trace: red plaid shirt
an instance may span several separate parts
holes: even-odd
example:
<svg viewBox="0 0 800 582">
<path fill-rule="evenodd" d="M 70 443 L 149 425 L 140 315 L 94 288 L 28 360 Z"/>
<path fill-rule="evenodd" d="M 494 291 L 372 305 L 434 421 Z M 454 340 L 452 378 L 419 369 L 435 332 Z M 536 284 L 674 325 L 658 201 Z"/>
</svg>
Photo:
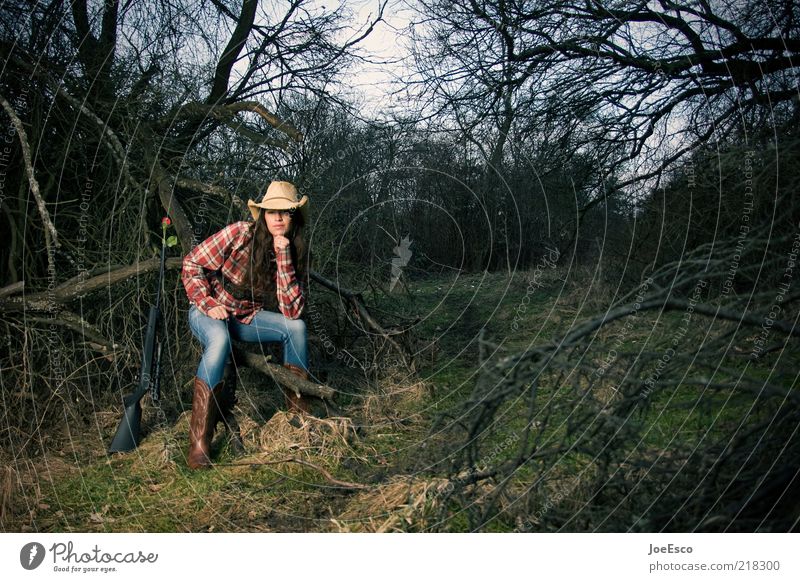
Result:
<svg viewBox="0 0 800 582">
<path fill-rule="evenodd" d="M 248 265 L 251 221 L 240 221 L 227 226 L 198 245 L 184 258 L 181 278 L 190 302 L 198 307 L 205 315 L 212 307 L 223 306 L 243 323 L 249 324 L 258 310 L 264 306 L 261 302 L 248 299 L 237 299 L 223 287 L 223 281 L 218 277 L 209 275 L 219 273 L 229 282 L 235 285 L 241 285 Z M 302 282 L 296 275 L 289 247 L 276 252 L 276 281 L 278 306 L 283 315 L 291 319 L 299 318 L 305 306 L 305 296 Z"/>
</svg>

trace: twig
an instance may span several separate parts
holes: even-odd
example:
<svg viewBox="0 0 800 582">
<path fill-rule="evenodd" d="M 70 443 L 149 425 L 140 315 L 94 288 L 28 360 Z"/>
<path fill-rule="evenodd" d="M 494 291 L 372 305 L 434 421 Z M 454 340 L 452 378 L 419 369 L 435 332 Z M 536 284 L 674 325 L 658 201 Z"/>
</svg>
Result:
<svg viewBox="0 0 800 582">
<path fill-rule="evenodd" d="M 311 468 L 322 474 L 327 481 L 341 488 L 363 490 L 371 488 L 366 485 L 339 480 L 334 477 L 325 469 L 308 461 L 294 457 L 284 459 L 275 461 L 251 462 L 227 463 L 215 463 L 214 466 L 249 466 L 247 467 L 273 465 L 291 462 L 303 465 Z"/>
</svg>

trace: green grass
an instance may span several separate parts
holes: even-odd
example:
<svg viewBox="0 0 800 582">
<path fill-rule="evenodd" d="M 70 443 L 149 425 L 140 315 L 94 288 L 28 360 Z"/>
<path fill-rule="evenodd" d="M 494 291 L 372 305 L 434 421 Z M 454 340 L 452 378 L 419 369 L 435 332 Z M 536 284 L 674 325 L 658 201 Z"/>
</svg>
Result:
<svg viewBox="0 0 800 582">
<path fill-rule="evenodd" d="M 555 270 L 537 287 L 529 288 L 530 274 L 517 272 L 511 280 L 505 273 L 434 277 L 408 283 L 408 289 L 370 298 L 377 312 L 421 319 L 412 333 L 421 347 L 435 342 L 435 358 L 422 358 L 418 371 L 419 389 L 394 384 L 390 372 L 372 388 L 383 394 L 369 415 L 356 397 L 351 412 L 365 416 L 366 428 L 338 460 L 323 454 L 307 457 L 340 480 L 382 488 L 397 478 L 424 479 L 447 476 L 442 465 L 436 465 L 460 431 L 430 433 L 431 425 L 442 413 L 456 411 L 473 394 L 479 361 L 478 331 L 484 327 L 484 338 L 498 347 L 495 357 L 516 354 L 564 334 L 572 322 L 587 317 L 603 302 L 584 303 L 592 293 L 578 282 L 565 287 Z M 333 520 L 372 498 L 364 493 L 333 490 L 320 472 L 301 465 L 222 467 L 209 471 L 191 471 L 185 466 L 186 426 L 182 425 L 151 434 L 138 452 L 106 459 L 102 454 L 113 426 L 100 436 L 87 428 L 84 436 L 73 434 L 72 449 L 79 453 L 74 461 L 65 455 L 46 480 L 40 476 L 34 516 L 20 512 L 6 529 L 32 528 L 47 531 L 337 531 Z M 631 418 L 641 442 L 630 443 L 632 452 L 686 450 L 733 433 L 739 424 L 753 421 L 745 415 L 754 401 L 752 395 L 741 391 L 718 390 L 696 407 L 701 386 L 686 385 L 657 390 Z M 598 331 L 596 340 L 614 344 L 620 353 L 636 353 L 643 348 L 656 353 L 668 348 L 681 313 L 663 314 L 656 325 L 654 313 L 641 317 L 622 335 L 620 323 Z M 525 399 L 505 403 L 480 449 L 495 464 L 515 458 L 528 417 Z M 541 436 L 546 448 L 566 438 L 565 422 L 576 403 L 576 390 L 571 384 L 555 388 L 546 375 L 539 384 L 539 413 L 551 398 L 556 411 Z M 558 460 L 556 470 L 546 475 L 552 485 L 593 467 L 594 460 L 583 453 L 571 453 Z M 704 374 L 716 382 L 736 382 L 736 374 L 746 367 L 746 359 L 724 358 L 728 371 L 690 370 L 689 377 Z M 508 490 L 523 492 L 540 477 L 541 466 L 530 462 L 516 471 Z M 515 526 L 514 513 L 498 515 L 484 526 L 486 531 L 511 531 Z M 447 527 L 452 531 L 468 530 L 467 516 L 455 505 L 448 508 L 454 517 Z M 759 362 L 747 368 L 751 378 L 767 379 L 771 368 Z M 238 462 L 224 445 L 215 458 L 222 463 Z M 559 504 L 578 503 L 585 490 L 577 488 Z M 604 350 L 596 350 L 584 365 L 600 366 Z M 696 341 L 702 330 L 696 329 L 685 341 Z M 534 507 L 545 505 L 546 497 L 534 499 Z M 800 367 L 796 353 L 790 357 Z M 401 511 L 391 505 L 386 512 Z"/>
</svg>

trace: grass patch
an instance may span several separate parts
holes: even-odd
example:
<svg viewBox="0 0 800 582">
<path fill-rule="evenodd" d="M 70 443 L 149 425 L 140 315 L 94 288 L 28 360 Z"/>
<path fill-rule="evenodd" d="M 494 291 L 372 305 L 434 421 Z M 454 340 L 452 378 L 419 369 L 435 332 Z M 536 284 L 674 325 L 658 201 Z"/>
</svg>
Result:
<svg viewBox="0 0 800 582">
<path fill-rule="evenodd" d="M 266 407 L 263 396 L 253 388 L 250 409 L 242 404 L 239 416 L 247 451 L 245 457 L 235 457 L 223 433 L 214 441 L 216 467 L 208 471 L 189 471 L 185 464 L 189 413 L 184 413 L 174 424 L 152 431 L 134 453 L 107 458 L 104 452 L 119 419 L 117 410 L 98 411 L 89 426 L 73 426 L 42 456 L 22 462 L 2 459 L 2 523 L 6 531 L 426 531 L 433 528 L 467 532 L 472 526 L 463 500 L 449 497 L 449 455 L 465 436 L 465 418 L 449 417 L 473 396 L 479 373 L 499 360 L 559 337 L 575 322 L 609 305 L 615 290 L 568 279 L 559 268 L 539 271 L 432 277 L 398 286 L 393 293 L 372 296 L 379 319 L 394 314 L 417 320 L 411 334 L 421 355 L 416 376 L 392 364 L 376 370 L 364 389 L 349 395 L 344 417 L 306 423 Z M 633 435 L 628 458 L 616 459 L 617 467 L 636 473 L 633 460 L 668 460 L 676 453 L 727 437 L 776 411 L 753 405 L 756 394 L 739 382 L 742 371 L 754 382 L 790 385 L 795 379 L 775 374 L 767 359 L 751 362 L 740 356 L 752 342 L 747 333 L 735 334 L 728 350 L 686 367 L 686 382 L 655 388 L 624 422 Z M 543 449 L 570 444 L 567 431 L 583 392 L 589 389 L 599 405 L 613 403 L 622 380 L 642 353 L 663 354 L 672 346 L 682 313 L 640 313 L 629 326 L 622 321 L 599 329 L 592 348 L 575 360 L 575 368 L 557 385 L 555 374 L 541 377 L 530 438 Z M 483 531 L 535 531 L 545 523 L 575 523 L 568 521 L 597 493 L 591 485 L 599 467 L 596 451 L 570 450 L 555 459 L 533 460 L 516 469 L 497 503 L 498 513 L 485 519 Z M 529 400 L 523 396 L 506 400 L 483 438 L 480 465 L 501 465 L 516 459 L 528 421 Z M 681 340 L 689 345 L 701 345 L 711 323 L 700 320 Z M 607 374 L 586 380 L 606 363 L 611 346 L 616 354 Z M 366 487 L 349 489 L 335 486 L 329 478 Z M 498 483 L 488 479 L 484 493 L 489 496 Z M 608 419 L 597 417 L 586 427 L 594 429 Z M 645 368 L 636 371 L 641 382 L 653 371 Z M 303 459 L 317 468 L 279 460 Z M 800 369 L 797 352 L 785 355 Z"/>
</svg>

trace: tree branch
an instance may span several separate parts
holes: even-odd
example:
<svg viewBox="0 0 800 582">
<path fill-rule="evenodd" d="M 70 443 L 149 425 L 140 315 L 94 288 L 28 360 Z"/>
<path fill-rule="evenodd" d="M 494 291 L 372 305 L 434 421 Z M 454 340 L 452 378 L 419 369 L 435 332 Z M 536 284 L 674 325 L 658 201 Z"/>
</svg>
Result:
<svg viewBox="0 0 800 582">
<path fill-rule="evenodd" d="M 197 103 L 190 103 L 183 106 L 180 112 L 199 117 L 211 117 L 223 121 L 228 121 L 237 113 L 248 111 L 256 113 L 271 126 L 289 136 L 293 141 L 300 142 L 303 138 L 302 133 L 290 122 L 282 120 L 259 103 L 254 101 L 242 101 L 237 103 L 212 105 Z"/>
<path fill-rule="evenodd" d="M 207 104 L 215 105 L 223 100 L 227 92 L 229 79 L 231 70 L 238 58 L 239 54 L 249 35 L 253 25 L 258 4 L 257 0 L 244 0 L 238 21 L 233 33 L 218 62 L 216 68 L 211 91 L 206 100 Z"/>
<path fill-rule="evenodd" d="M 51 220 L 45 204 L 40 193 L 38 181 L 36 179 L 31 158 L 31 153 L 24 126 L 12 107 L 4 96 L 0 95 L 0 103 L 11 119 L 19 139 L 21 147 L 27 175 L 31 191 L 36 201 L 38 210 L 43 222 L 45 230 L 48 260 L 48 271 L 55 274 L 54 255 L 53 246 L 59 249 L 58 234 Z"/>
<path fill-rule="evenodd" d="M 4 299 L 0 295 L 0 311 L 21 311 L 46 312 L 51 311 L 53 302 L 60 304 L 64 304 L 79 298 L 86 294 L 106 288 L 129 278 L 155 271 L 159 268 L 159 258 L 153 258 L 116 269 L 105 274 L 95 276 L 84 280 L 82 274 L 50 291 L 43 291 L 30 294 L 23 297 L 12 297 Z M 179 269 L 182 265 L 182 258 L 170 258 L 165 260 L 165 269 Z"/>
<path fill-rule="evenodd" d="M 327 385 L 314 383 L 302 379 L 280 365 L 268 362 L 264 356 L 251 352 L 234 348 L 234 358 L 236 362 L 258 370 L 271 378 L 277 383 L 286 387 L 295 392 L 321 398 L 330 401 L 335 397 L 336 390 Z"/>
</svg>

